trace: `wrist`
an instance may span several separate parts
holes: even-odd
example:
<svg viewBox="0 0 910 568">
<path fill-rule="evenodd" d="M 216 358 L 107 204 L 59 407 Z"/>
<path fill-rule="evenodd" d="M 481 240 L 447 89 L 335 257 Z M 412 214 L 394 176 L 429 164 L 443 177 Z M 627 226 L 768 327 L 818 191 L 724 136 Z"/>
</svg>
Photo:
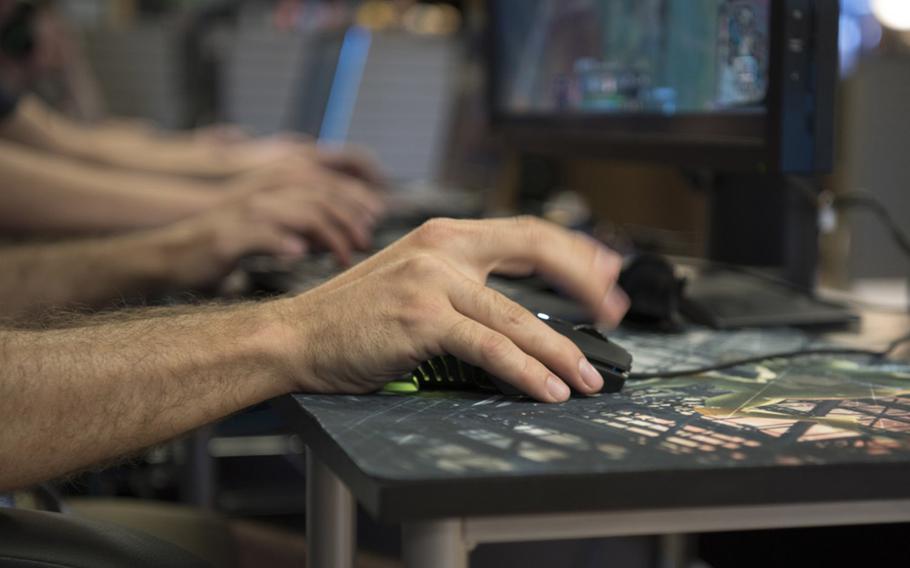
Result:
<svg viewBox="0 0 910 568">
<path fill-rule="evenodd" d="M 274 368 L 283 392 L 306 392 L 315 390 L 310 383 L 313 376 L 312 346 L 314 334 L 311 328 L 314 318 L 306 315 L 306 310 L 301 309 L 302 302 L 306 302 L 304 295 L 291 298 L 285 298 L 260 304 L 263 321 L 263 331 L 260 337 L 263 352 Z"/>
<path fill-rule="evenodd" d="M 136 236 L 141 240 L 141 251 L 139 255 L 150 278 L 161 288 L 197 289 L 208 284 L 219 276 L 223 269 L 223 262 L 218 251 L 216 233 L 209 224 L 195 220 L 188 220 L 157 229 L 150 230 Z"/>
</svg>

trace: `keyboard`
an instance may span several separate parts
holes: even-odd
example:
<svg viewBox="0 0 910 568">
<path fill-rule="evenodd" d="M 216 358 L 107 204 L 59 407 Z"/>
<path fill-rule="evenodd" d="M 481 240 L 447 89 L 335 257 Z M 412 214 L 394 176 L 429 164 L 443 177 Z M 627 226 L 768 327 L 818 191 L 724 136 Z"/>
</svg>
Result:
<svg viewBox="0 0 910 568">
<path fill-rule="evenodd" d="M 717 329 L 733 329 L 747 327 L 787 326 L 810 327 L 839 327 L 848 326 L 858 322 L 859 318 L 853 311 L 839 304 L 818 299 L 802 291 L 773 279 L 725 268 L 701 269 L 695 277 L 687 280 L 680 306 L 682 314 L 691 321 Z"/>
</svg>

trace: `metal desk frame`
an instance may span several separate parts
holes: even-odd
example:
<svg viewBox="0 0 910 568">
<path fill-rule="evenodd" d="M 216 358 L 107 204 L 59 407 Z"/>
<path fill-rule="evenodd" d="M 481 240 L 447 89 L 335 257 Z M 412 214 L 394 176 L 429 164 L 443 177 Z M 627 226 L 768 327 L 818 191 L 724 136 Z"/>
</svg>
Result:
<svg viewBox="0 0 910 568">
<path fill-rule="evenodd" d="M 404 560 L 406 568 L 467 568 L 470 550 L 482 543 L 664 534 L 664 550 L 678 549 L 679 535 L 703 532 L 910 522 L 910 500 L 883 500 L 796 504 L 606 512 L 446 518 L 405 523 L 403 529 Z M 307 510 L 307 533 L 309 556 L 313 568 L 352 568 L 356 543 L 356 501 L 344 483 L 308 447 Z M 680 565 L 671 558 L 663 564 L 667 568 Z"/>
</svg>

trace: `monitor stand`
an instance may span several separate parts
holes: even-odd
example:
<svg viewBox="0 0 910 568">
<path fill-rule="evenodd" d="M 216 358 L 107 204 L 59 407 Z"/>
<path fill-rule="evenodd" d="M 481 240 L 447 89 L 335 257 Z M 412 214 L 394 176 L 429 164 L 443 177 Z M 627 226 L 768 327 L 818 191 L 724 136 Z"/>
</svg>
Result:
<svg viewBox="0 0 910 568">
<path fill-rule="evenodd" d="M 714 263 L 698 269 L 686 284 L 681 306 L 684 315 L 691 320 L 718 328 L 785 325 L 839 327 L 848 326 L 858 321 L 857 315 L 845 306 L 817 299 L 814 294 L 818 261 L 817 211 L 813 199 L 818 189 L 813 181 L 778 175 L 718 175 L 709 191 L 708 259 Z"/>
</svg>

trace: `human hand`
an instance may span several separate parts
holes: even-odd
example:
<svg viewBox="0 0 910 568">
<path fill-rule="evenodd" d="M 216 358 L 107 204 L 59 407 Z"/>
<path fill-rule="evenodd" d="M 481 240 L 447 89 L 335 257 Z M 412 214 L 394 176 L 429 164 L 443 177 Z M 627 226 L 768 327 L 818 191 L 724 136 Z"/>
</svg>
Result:
<svg viewBox="0 0 910 568">
<path fill-rule="evenodd" d="M 349 266 L 353 249 L 366 249 L 369 245 L 370 227 L 324 195 L 302 193 L 293 188 L 281 188 L 238 196 L 206 213 L 189 218 L 155 232 L 162 249 L 168 251 L 168 262 L 172 264 L 173 283 L 186 288 L 198 288 L 215 284 L 232 270 L 241 258 L 254 254 L 265 254 L 285 258 L 297 258 L 316 248 L 329 249 L 343 266 Z"/>
<path fill-rule="evenodd" d="M 317 145 L 311 138 L 293 133 L 284 133 L 262 138 L 234 138 L 239 150 L 248 157 L 255 166 L 274 166 L 280 164 L 292 167 L 305 167 L 309 164 L 316 165 L 331 171 L 351 177 L 371 187 L 380 188 L 386 185 L 386 176 L 375 156 L 369 149 L 357 145 L 329 146 Z"/>
<path fill-rule="evenodd" d="M 603 380 L 572 342 L 560 335 L 521 306 L 483 284 L 491 272 L 514 275 L 539 273 L 587 305 L 594 320 L 615 326 L 628 309 L 628 298 L 616 285 L 622 262 L 620 257 L 585 235 L 569 232 L 536 218 L 465 221 L 442 219 L 430 221 L 381 252 L 310 292 L 268 305 L 283 323 L 282 351 L 291 389 L 328 393 L 361 393 L 374 391 L 388 381 L 409 372 L 426 360 L 445 353 L 488 371 L 540 401 L 553 402 L 565 401 L 570 395 L 569 386 L 583 393 L 596 393 L 602 388 Z"/>
<path fill-rule="evenodd" d="M 261 167 L 230 182 L 229 194 L 242 195 L 271 190 L 277 187 L 293 187 L 302 193 L 328 200 L 347 210 L 363 223 L 372 225 L 385 213 L 385 205 L 380 194 L 360 179 L 346 175 L 320 165 L 309 159 L 280 161 L 267 167 Z"/>
<path fill-rule="evenodd" d="M 336 148 L 321 148 L 313 145 L 311 152 L 313 160 L 322 167 L 344 174 L 359 180 L 373 187 L 384 187 L 387 182 L 386 177 L 374 155 L 367 149 L 356 146 L 348 146 Z"/>
</svg>

